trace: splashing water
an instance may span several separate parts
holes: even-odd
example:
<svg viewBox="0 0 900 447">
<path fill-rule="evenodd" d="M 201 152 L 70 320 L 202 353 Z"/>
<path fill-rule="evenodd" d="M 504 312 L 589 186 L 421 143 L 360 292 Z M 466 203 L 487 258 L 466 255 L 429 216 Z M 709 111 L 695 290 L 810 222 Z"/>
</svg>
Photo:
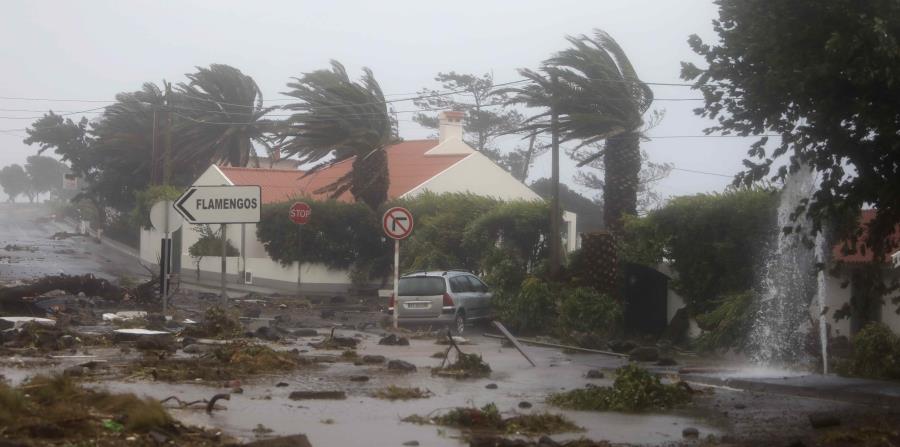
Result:
<svg viewBox="0 0 900 447">
<path fill-rule="evenodd" d="M 788 366 L 806 358 L 805 347 L 808 333 L 813 330 L 810 315 L 810 302 L 815 297 L 821 314 L 825 304 L 825 272 L 816 273 L 816 263 L 824 261 L 827 247 L 825 237 L 818 234 L 814 245 L 805 239 L 802 232 L 783 233 L 782 228 L 802 225 L 804 232 L 810 228 L 809 222 L 801 217 L 795 221 L 791 218 L 798 206 L 810 200 L 816 189 L 816 177 L 812 169 L 801 169 L 788 177 L 782 191 L 777 213 L 777 231 L 764 265 L 761 276 L 759 305 L 750 336 L 750 352 L 754 363 L 770 367 Z M 819 332 L 824 357 L 826 330 L 824 316 L 819 317 Z"/>
</svg>

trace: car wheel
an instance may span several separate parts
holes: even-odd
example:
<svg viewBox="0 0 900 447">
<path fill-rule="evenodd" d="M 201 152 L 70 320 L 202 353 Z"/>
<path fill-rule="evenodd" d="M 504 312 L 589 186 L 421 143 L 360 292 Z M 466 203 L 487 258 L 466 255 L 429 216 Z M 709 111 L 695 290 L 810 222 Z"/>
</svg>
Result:
<svg viewBox="0 0 900 447">
<path fill-rule="evenodd" d="M 458 312 L 454 321 L 453 329 L 456 335 L 462 335 L 465 330 L 466 321 L 465 314 L 463 311 Z"/>
</svg>

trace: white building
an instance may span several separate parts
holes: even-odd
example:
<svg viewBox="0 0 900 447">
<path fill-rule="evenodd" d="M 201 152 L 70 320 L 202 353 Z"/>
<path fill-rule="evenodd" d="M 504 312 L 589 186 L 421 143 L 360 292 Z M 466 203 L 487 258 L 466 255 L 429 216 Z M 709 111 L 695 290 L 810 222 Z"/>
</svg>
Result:
<svg viewBox="0 0 900 447">
<path fill-rule="evenodd" d="M 435 193 L 470 193 L 505 200 L 543 200 L 534 191 L 462 141 L 462 112 L 445 112 L 440 115 L 439 139 L 405 141 L 386 148 L 390 179 L 389 200 L 412 197 L 427 191 Z M 237 168 L 212 165 L 194 182 L 194 186 L 260 185 L 263 204 L 282 202 L 298 197 L 325 199 L 326 195 L 314 193 L 318 189 L 335 181 L 351 169 L 352 158 L 304 178 L 303 171 L 292 169 Z M 227 236 L 240 251 L 241 255 L 227 258 L 226 268 L 229 282 L 242 282 L 250 276 L 254 284 L 296 291 L 298 264 L 285 267 L 268 257 L 262 243 L 256 238 L 256 224 L 233 224 L 226 227 Z M 323 265 L 306 263 L 302 265 L 303 291 L 307 293 L 339 293 L 347 290 L 351 282 L 347 271 L 330 270 Z M 195 277 L 197 261 L 189 256 L 187 249 L 199 239 L 199 233 L 187 225 L 183 231 L 180 254 L 183 277 Z M 141 259 L 152 264 L 158 261 L 161 234 L 153 230 L 141 230 Z M 564 244 L 567 252 L 577 248 L 576 215 L 564 211 Z M 221 271 L 221 257 L 205 257 L 199 261 L 200 278 L 211 279 L 218 278 Z M 353 201 L 351 194 L 346 191 L 338 200 Z M 241 277 L 242 272 L 250 272 L 248 276 Z"/>
</svg>

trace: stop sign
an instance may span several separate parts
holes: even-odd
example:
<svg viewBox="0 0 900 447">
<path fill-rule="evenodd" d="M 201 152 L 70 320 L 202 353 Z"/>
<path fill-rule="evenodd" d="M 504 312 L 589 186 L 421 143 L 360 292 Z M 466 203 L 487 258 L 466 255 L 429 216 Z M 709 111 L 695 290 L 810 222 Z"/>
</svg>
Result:
<svg viewBox="0 0 900 447">
<path fill-rule="evenodd" d="M 295 202 L 290 209 L 289 216 L 292 222 L 302 225 L 307 223 L 310 217 L 311 213 L 311 207 L 307 203 L 303 202 Z"/>
</svg>

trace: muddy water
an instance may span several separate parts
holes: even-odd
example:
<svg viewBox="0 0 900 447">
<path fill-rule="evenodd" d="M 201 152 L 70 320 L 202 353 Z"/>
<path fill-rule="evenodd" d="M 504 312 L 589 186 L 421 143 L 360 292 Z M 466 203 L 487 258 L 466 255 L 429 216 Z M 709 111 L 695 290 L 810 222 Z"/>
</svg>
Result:
<svg viewBox="0 0 900 447">
<path fill-rule="evenodd" d="M 227 409 L 208 415 L 201 410 L 172 410 L 175 416 L 191 424 L 214 427 L 246 440 L 254 439 L 253 429 L 260 423 L 273 431 L 272 435 L 306 433 L 315 446 L 389 446 L 415 440 L 426 446 L 456 446 L 464 444 L 458 430 L 400 422 L 402 418 L 412 414 L 424 415 L 459 406 L 482 406 L 493 401 L 504 414 L 550 411 L 565 414 L 587 431 L 580 433 L 554 435 L 559 440 L 582 437 L 640 444 L 656 444 L 679 441 L 683 427 L 696 426 L 703 435 L 720 433 L 718 428 L 688 414 L 642 415 L 562 411 L 545 405 L 542 400 L 551 392 L 581 387 L 589 381 L 582 376 L 590 368 L 612 368 L 621 364 L 622 360 L 596 355 L 567 355 L 551 349 L 527 347 L 539 366 L 533 368 L 513 349 L 501 348 L 497 340 L 476 337 L 476 345 L 463 346 L 464 351 L 480 353 L 495 371 L 490 378 L 465 380 L 433 378 L 429 369 L 441 361 L 429 357 L 446 347 L 433 344 L 434 340 L 413 340 L 410 346 L 378 346 L 375 334 L 360 334 L 364 339 L 358 353 L 383 355 L 390 359 L 402 359 L 417 365 L 419 371 L 409 374 L 389 373 L 383 365 L 358 367 L 348 363 L 329 364 L 325 367 L 300 371 L 287 376 L 263 377 L 242 384 L 245 393 L 232 395 L 230 401 L 221 401 Z M 208 398 L 225 390 L 201 385 L 106 381 L 99 385 L 114 391 L 126 391 L 161 399 L 173 394 L 186 401 Z M 392 402 L 369 397 L 372 391 L 388 385 L 422 387 L 434 393 L 433 398 Z M 347 400 L 326 401 L 322 400 L 292 401 L 287 397 L 292 390 L 344 390 L 348 396 Z M 312 339 L 302 339 L 293 346 L 277 345 L 282 349 L 298 348 L 307 349 L 306 343 Z M 362 374 L 370 376 L 369 382 L 351 382 L 348 377 Z M 517 407 L 520 401 L 532 402 L 533 408 L 524 411 Z M 592 380 L 596 385 L 610 385 L 610 380 Z M 488 383 L 496 383 L 499 387 L 493 390 L 484 388 Z M 289 383 L 289 387 L 275 387 L 281 381 Z M 347 331 L 341 335 L 351 336 L 356 333 Z"/>
</svg>

